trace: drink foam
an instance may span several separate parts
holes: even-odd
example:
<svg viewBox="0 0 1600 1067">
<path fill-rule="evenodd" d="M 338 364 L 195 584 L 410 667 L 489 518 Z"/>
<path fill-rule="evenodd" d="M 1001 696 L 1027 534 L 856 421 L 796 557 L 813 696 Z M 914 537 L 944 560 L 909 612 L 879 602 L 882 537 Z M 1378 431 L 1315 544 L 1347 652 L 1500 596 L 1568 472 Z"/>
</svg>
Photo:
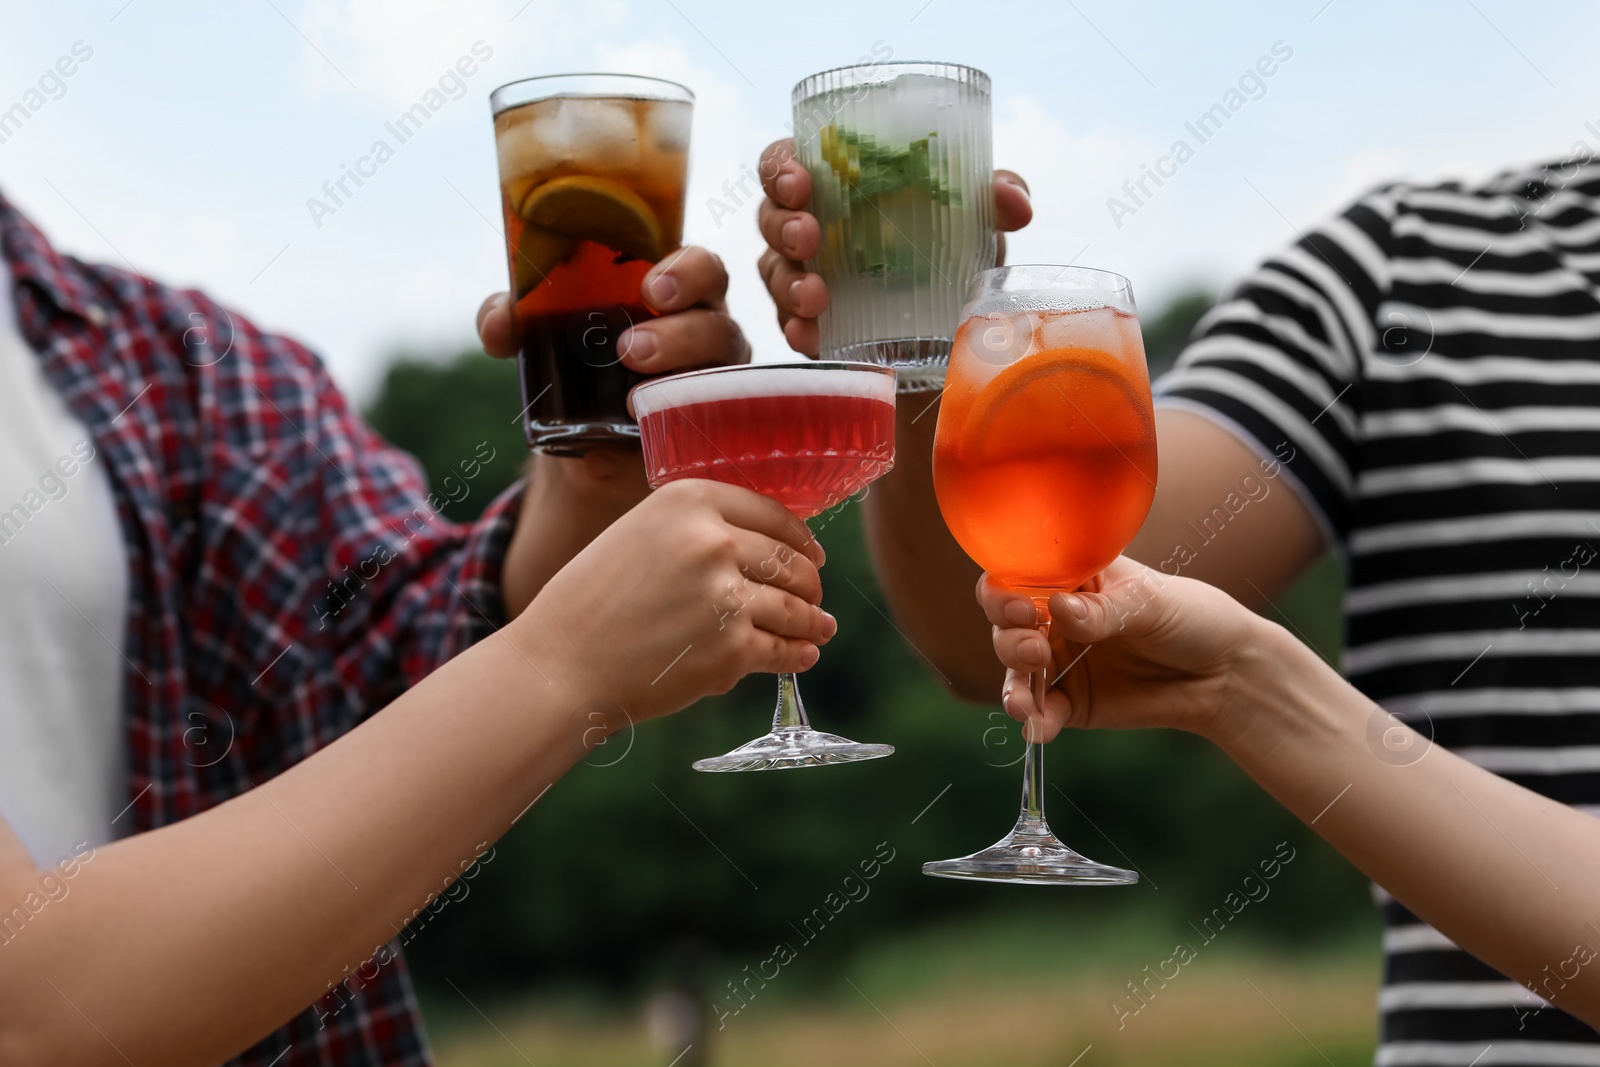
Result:
<svg viewBox="0 0 1600 1067">
<path fill-rule="evenodd" d="M 894 375 L 855 369 L 822 368 L 800 364 L 754 364 L 744 367 L 709 373 L 697 372 L 659 379 L 636 387 L 631 396 L 636 417 L 642 419 L 665 409 L 695 404 L 771 397 L 838 396 L 874 400 L 894 404 Z"/>
</svg>

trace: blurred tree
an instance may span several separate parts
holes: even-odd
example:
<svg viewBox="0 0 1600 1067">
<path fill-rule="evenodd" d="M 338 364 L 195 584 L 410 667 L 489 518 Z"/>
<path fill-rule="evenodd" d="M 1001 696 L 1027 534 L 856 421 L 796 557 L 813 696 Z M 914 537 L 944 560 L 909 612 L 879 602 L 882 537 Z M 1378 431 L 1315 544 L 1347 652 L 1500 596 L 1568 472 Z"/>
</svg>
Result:
<svg viewBox="0 0 1600 1067">
<path fill-rule="evenodd" d="M 980 913 L 1072 913 L 1087 923 L 1123 916 L 1179 926 L 1205 915 L 1283 840 L 1301 856 L 1250 924 L 1262 935 L 1306 936 L 1341 931 L 1371 910 L 1364 880 L 1262 793 L 1222 755 L 1192 736 L 1158 732 L 1074 734 L 1051 747 L 1048 802 L 1058 831 L 1093 856 L 1142 868 L 1150 887 L 1111 893 L 1028 893 L 921 877 L 920 862 L 986 845 L 1008 828 L 1018 791 L 1019 735 L 1001 711 L 958 703 L 893 627 L 862 543 L 858 508 L 812 521 L 829 554 L 824 605 L 839 619 L 839 635 L 802 683 L 808 708 L 822 727 L 898 746 L 890 760 L 791 774 L 705 775 L 689 770 L 693 758 L 726 750 L 760 732 L 772 713 L 774 679 L 761 675 L 678 716 L 614 736 L 543 798 L 502 841 L 463 897 L 418 930 L 408 948 L 423 985 L 486 989 L 591 982 L 613 989 L 679 985 L 682 945 L 703 946 L 709 997 L 726 1001 L 784 941 L 810 961 L 841 956 L 864 940 Z M 525 449 L 515 418 L 519 404 L 515 368 L 469 351 L 450 363 L 403 361 L 392 366 L 368 415 L 384 437 L 419 456 L 436 486 L 485 440 L 499 452 L 450 516 L 468 520 L 518 474 Z M 1339 569 L 1327 560 L 1303 579 L 1279 606 L 1291 625 L 1330 658 L 1338 656 Z M 1210 301 L 1197 292 L 1150 316 L 1145 327 L 1153 362 L 1170 360 Z M 844 879 L 853 874 L 869 895 L 850 903 Z M 860 866 L 891 853 L 868 884 Z"/>
<path fill-rule="evenodd" d="M 1181 294 L 1151 316 L 1140 317 L 1150 376 L 1154 380 L 1171 368 L 1199 320 L 1215 304 L 1215 297 L 1208 290 L 1196 289 Z"/>
<path fill-rule="evenodd" d="M 516 362 L 490 359 L 480 351 L 466 351 L 448 361 L 400 356 L 390 366 L 366 418 L 385 438 L 421 459 L 433 490 L 447 502 L 438 510 L 453 522 L 471 521 L 504 489 L 520 475 L 528 448 L 518 419 L 519 395 Z M 463 464 L 488 453 L 478 451 L 486 442 L 495 458 L 482 464 L 478 476 L 467 483 L 467 494 L 452 500 L 446 477 L 462 478 Z"/>
</svg>

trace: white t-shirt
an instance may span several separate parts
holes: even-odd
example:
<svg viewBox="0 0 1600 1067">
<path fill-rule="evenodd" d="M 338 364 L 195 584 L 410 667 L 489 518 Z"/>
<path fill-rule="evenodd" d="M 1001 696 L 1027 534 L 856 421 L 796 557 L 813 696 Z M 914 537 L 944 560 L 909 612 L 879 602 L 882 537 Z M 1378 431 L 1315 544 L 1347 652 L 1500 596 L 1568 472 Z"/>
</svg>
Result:
<svg viewBox="0 0 1600 1067">
<path fill-rule="evenodd" d="M 127 558 L 105 465 L 87 431 L 48 382 L 39 361 L 17 328 L 13 287 L 7 266 L 0 258 L 0 811 L 39 865 L 55 864 L 79 842 L 101 845 L 116 835 L 113 823 L 127 803 L 121 698 L 125 665 L 122 654 L 128 595 Z"/>
</svg>

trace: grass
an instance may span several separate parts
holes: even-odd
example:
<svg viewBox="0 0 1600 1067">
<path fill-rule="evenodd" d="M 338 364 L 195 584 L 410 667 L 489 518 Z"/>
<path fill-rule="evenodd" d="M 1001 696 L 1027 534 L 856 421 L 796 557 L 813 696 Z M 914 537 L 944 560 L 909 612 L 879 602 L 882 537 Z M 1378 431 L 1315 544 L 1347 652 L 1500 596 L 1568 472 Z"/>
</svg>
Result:
<svg viewBox="0 0 1600 1067">
<path fill-rule="evenodd" d="M 1035 922 L 946 928 L 871 945 L 843 962 L 791 979 L 800 957 L 718 1030 L 715 1025 L 678 1067 L 814 1067 L 817 1063 L 910 1067 L 1256 1067 L 1342 1067 L 1372 1062 L 1378 966 L 1377 938 L 1364 929 L 1340 945 L 1295 954 L 1241 940 L 1206 945 L 1163 987 L 1151 981 L 1143 1008 L 1120 1017 L 1110 1004 L 1136 1007 L 1125 986 L 1170 956 L 1179 937 L 1151 927 L 1086 931 Z M 453 994 L 425 1002 L 440 1067 L 618 1067 L 668 1064 L 683 1049 L 654 1046 L 639 1006 L 570 995 L 469 1005 Z M 728 967 L 733 978 L 745 961 Z"/>
</svg>

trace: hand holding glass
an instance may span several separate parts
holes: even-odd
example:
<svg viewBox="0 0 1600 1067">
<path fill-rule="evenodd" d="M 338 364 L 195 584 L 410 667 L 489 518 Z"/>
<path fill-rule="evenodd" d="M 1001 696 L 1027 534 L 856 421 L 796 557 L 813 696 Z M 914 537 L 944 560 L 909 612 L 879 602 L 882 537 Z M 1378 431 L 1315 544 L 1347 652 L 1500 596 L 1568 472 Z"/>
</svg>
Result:
<svg viewBox="0 0 1600 1067">
<path fill-rule="evenodd" d="M 848 499 L 893 467 L 895 371 L 884 367 L 844 362 L 807 362 L 724 367 L 658 378 L 633 388 L 631 401 L 638 419 L 648 479 L 653 488 L 681 478 L 704 478 L 750 488 L 787 506 L 800 522 Z M 887 744 L 864 744 L 811 728 L 801 700 L 794 674 L 779 678 L 779 698 L 771 732 L 724 755 L 695 762 L 700 771 L 747 771 L 809 767 L 883 757 L 895 751 Z M 738 590 L 731 590 L 726 610 L 738 609 Z"/>
</svg>

